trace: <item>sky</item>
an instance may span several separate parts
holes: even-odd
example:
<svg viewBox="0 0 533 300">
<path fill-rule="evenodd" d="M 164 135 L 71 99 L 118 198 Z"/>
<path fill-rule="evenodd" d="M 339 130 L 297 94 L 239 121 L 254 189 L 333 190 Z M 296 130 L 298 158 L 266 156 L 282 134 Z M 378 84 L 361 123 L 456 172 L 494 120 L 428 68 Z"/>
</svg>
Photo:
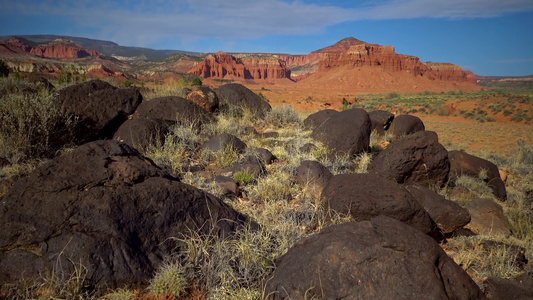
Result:
<svg viewBox="0 0 533 300">
<path fill-rule="evenodd" d="M 397 53 L 418 56 L 422 61 L 445 62 L 456 64 L 479 75 L 492 76 L 516 76 L 533 75 L 533 0 L 343 0 L 339 1 L 321 0 L 201 0 L 143 0 L 139 1 L 117 0 L 81 0 L 67 1 L 45 0 L 0 0 L 0 35 L 53 34 L 91 38 L 112 41 L 120 45 L 202 52 L 247 52 L 303 54 L 331 45 L 345 37 L 352 37 L 369 43 L 394 46 Z"/>
</svg>

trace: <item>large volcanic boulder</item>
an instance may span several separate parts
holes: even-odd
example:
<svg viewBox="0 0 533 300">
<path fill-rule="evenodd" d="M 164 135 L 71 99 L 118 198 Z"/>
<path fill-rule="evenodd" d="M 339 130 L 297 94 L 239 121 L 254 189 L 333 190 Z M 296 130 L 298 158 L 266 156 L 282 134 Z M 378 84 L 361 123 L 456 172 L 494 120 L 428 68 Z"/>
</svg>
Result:
<svg viewBox="0 0 533 300">
<path fill-rule="evenodd" d="M 204 124 L 209 123 L 214 121 L 214 117 L 211 114 L 195 103 L 184 98 L 176 96 L 169 96 L 165 97 L 156 98 L 143 102 L 137 109 L 135 113 L 135 117 L 146 118 L 150 118 L 162 121 L 169 125 L 172 125 L 178 123 L 186 125 L 202 126 Z"/>
<path fill-rule="evenodd" d="M 492 190 L 496 197 L 501 200 L 506 200 L 507 196 L 505 185 L 500 176 L 500 173 L 497 166 L 493 163 L 487 160 L 469 154 L 462 150 L 461 151 L 453 150 L 448 153 L 451 166 L 450 171 L 450 180 L 453 180 L 462 175 L 465 175 L 478 178 L 482 171 L 487 173 L 483 179 Z"/>
<path fill-rule="evenodd" d="M 424 209 L 404 187 L 383 177 L 373 174 L 341 174 L 332 177 L 322 192 L 321 197 L 327 210 L 332 214 L 338 213 L 342 215 L 350 215 L 357 221 L 366 220 L 381 215 L 389 216 L 412 226 L 433 237 L 437 240 L 440 240 L 442 236 L 437 226 Z"/>
<path fill-rule="evenodd" d="M 59 91 L 56 100 L 65 114 L 73 115 L 79 119 L 76 125 L 76 135 L 80 144 L 85 142 L 92 141 L 99 139 L 107 139 L 111 138 L 121 124 L 127 120 L 129 114 L 133 114 L 142 101 L 142 96 L 138 90 L 134 88 L 122 88 L 120 89 L 100 80 L 93 80 L 68 87 Z"/>
<path fill-rule="evenodd" d="M 409 115 L 399 115 L 393 119 L 388 130 L 390 132 L 395 136 L 401 136 L 406 135 L 420 131 L 424 131 L 425 127 L 421 119 L 415 116 Z"/>
<path fill-rule="evenodd" d="M 234 151 L 241 153 L 247 148 L 247 145 L 241 140 L 235 136 L 226 133 L 215 136 L 203 143 L 202 149 L 209 149 L 214 152 L 224 151 L 226 148 L 230 148 Z"/>
<path fill-rule="evenodd" d="M 114 135 L 113 139 L 130 145 L 137 149 L 144 150 L 151 146 L 159 146 L 163 145 L 165 141 L 165 136 L 169 133 L 168 127 L 161 122 L 153 119 L 138 118 L 128 120 L 122 124 Z"/>
<path fill-rule="evenodd" d="M 192 91 L 187 94 L 187 99 L 195 103 L 201 107 L 208 112 L 213 113 L 217 111 L 219 107 L 219 100 L 217 94 L 213 90 L 208 87 L 202 86 L 196 86 Z"/>
<path fill-rule="evenodd" d="M 369 166 L 369 172 L 376 173 L 400 183 L 406 183 L 410 184 L 415 183 L 432 187 L 441 187 L 447 182 L 450 165 L 447 150 L 439 143 L 436 133 L 429 131 L 421 131 L 404 137 L 394 141 L 390 144 L 374 158 Z"/>
<path fill-rule="evenodd" d="M 216 197 L 174 179 L 153 164 L 128 145 L 110 140 L 88 143 L 39 167 L 26 178 L 15 185 L 2 199 L 0 203 L 0 285 L 6 285 L 22 279 L 38 282 L 47 276 L 69 276 L 76 269 L 83 272 L 86 284 L 97 290 L 109 289 L 127 284 L 145 284 L 165 257 L 179 249 L 180 245 L 176 240 L 185 236 L 192 230 L 202 233 L 227 235 L 246 219 Z"/>
<path fill-rule="evenodd" d="M 333 175 L 328 169 L 317 161 L 305 160 L 299 166 L 296 171 L 296 182 L 302 187 L 306 187 L 312 194 L 316 194 L 320 195 L 323 190 Z"/>
<path fill-rule="evenodd" d="M 511 226 L 507 218 L 504 213 L 502 206 L 492 199 L 484 198 L 480 198 L 469 201 L 465 206 L 465 207 L 469 212 L 471 216 L 471 220 L 469 227 L 475 231 L 484 234 L 494 234 L 509 235 L 511 232 Z"/>
<path fill-rule="evenodd" d="M 272 278 L 267 282 L 265 294 L 271 299 L 444 299 L 485 299 L 483 293 L 463 269 L 453 262 L 435 241 L 417 230 L 391 218 L 380 216 L 367 221 L 353 222 L 327 227 L 317 234 L 301 240 L 280 258 Z"/>
<path fill-rule="evenodd" d="M 435 192 L 425 187 L 414 185 L 405 186 L 410 193 L 424 208 L 439 227 L 443 234 L 448 235 L 463 227 L 469 223 L 471 219 L 469 212 L 467 210 L 456 203 L 447 199 Z"/>
<path fill-rule="evenodd" d="M 489 299 L 494 300 L 522 300 L 533 299 L 533 274 L 528 274 L 527 272 L 512 280 L 502 278 L 494 277 L 489 277 L 483 282 L 484 290 Z"/>
<path fill-rule="evenodd" d="M 312 132 L 311 137 L 316 140 L 321 142 L 336 154 L 341 155 L 355 156 L 365 151 L 369 151 L 369 147 L 371 128 L 371 122 L 369 116 L 363 109 L 350 109 L 338 113 L 326 120 Z"/>
<path fill-rule="evenodd" d="M 387 111 L 381 110 L 375 110 L 377 111 L 372 111 L 368 113 L 371 120 L 372 128 L 372 130 L 376 130 L 378 134 L 382 135 L 384 134 L 386 130 L 388 130 L 391 124 L 394 119 L 394 114 L 391 113 Z"/>
<path fill-rule="evenodd" d="M 330 109 L 325 109 L 312 114 L 307 117 L 303 122 L 305 128 L 311 130 L 313 130 L 322 124 L 325 120 L 338 113 L 340 113 L 338 111 Z"/>
<path fill-rule="evenodd" d="M 227 110 L 241 114 L 242 114 L 244 110 L 248 110 L 255 116 L 259 118 L 264 118 L 265 114 L 271 110 L 271 106 L 257 95 L 247 88 L 242 85 L 234 83 L 219 86 L 215 91 L 218 96 L 221 110 Z"/>
</svg>

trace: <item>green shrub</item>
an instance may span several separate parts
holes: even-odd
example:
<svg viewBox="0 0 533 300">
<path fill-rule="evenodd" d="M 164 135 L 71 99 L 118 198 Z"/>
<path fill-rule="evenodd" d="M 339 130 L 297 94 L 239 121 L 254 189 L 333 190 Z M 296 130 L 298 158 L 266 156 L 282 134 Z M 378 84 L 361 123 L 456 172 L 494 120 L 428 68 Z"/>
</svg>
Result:
<svg viewBox="0 0 533 300">
<path fill-rule="evenodd" d="M 131 80 L 127 79 L 123 82 L 123 86 L 125 87 L 129 87 L 133 86 L 133 82 Z"/>
<path fill-rule="evenodd" d="M 9 159 L 13 163 L 17 163 L 29 159 L 53 156 L 62 146 L 69 145 L 74 140 L 74 128 L 76 120 L 61 113 L 59 107 L 54 103 L 52 95 L 45 95 L 41 94 L 31 95 L 9 94 L 0 99 L 0 156 Z"/>
<path fill-rule="evenodd" d="M 245 172 L 239 171 L 234 174 L 233 177 L 240 185 L 245 185 L 254 181 L 254 175 L 247 172 Z"/>
<path fill-rule="evenodd" d="M 202 80 L 198 77 L 196 77 L 192 79 L 191 84 L 191 85 L 196 86 L 202 86 Z"/>
<path fill-rule="evenodd" d="M 297 112 L 290 106 L 277 106 L 267 113 L 265 117 L 265 121 L 270 125 L 278 128 L 283 127 L 290 125 L 301 125 L 301 120 Z"/>
<path fill-rule="evenodd" d="M 155 276 L 151 280 L 149 289 L 156 294 L 170 294 L 176 297 L 179 297 L 185 295 L 188 284 L 187 280 L 184 274 L 185 270 L 179 263 L 166 263 L 159 269 Z"/>
<path fill-rule="evenodd" d="M 385 97 L 385 99 L 395 99 L 400 97 L 400 94 L 397 92 L 392 92 L 388 93 Z"/>
</svg>

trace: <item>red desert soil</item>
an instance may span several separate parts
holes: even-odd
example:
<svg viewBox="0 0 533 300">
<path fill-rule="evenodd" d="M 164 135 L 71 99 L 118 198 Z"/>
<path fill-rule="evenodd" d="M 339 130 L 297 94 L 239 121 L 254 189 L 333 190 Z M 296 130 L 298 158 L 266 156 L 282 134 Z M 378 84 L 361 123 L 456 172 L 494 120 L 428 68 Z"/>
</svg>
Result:
<svg viewBox="0 0 533 300">
<path fill-rule="evenodd" d="M 448 101 L 444 106 L 449 108 L 449 116 L 444 116 L 421 114 L 414 114 L 422 119 L 427 129 L 438 133 L 440 142 L 448 148 L 463 149 L 470 153 L 477 154 L 484 152 L 506 155 L 517 147 L 517 139 L 524 139 L 528 144 L 533 144 L 533 126 L 522 123 L 511 122 L 509 117 L 503 117 L 501 112 L 495 115 L 488 109 L 488 105 L 507 101 L 507 98 L 499 96 L 491 96 L 483 99 L 456 99 Z M 372 89 L 364 90 L 353 88 L 337 88 L 318 84 L 312 86 L 307 84 L 280 82 L 276 84 L 261 83 L 243 84 L 255 92 L 263 94 L 268 100 L 272 107 L 278 106 L 289 105 L 298 111 L 308 114 L 327 108 L 339 110 L 343 104 L 343 98 L 350 102 L 356 101 L 358 95 L 373 93 L 389 93 L 391 89 Z M 479 107 L 488 112 L 488 116 L 493 117 L 497 121 L 481 123 L 475 120 L 453 115 L 461 110 L 469 111 L 475 107 Z M 206 80 L 205 84 L 218 86 L 225 83 L 210 80 Z M 439 92 L 453 90 L 447 86 L 443 86 Z M 517 107 L 527 109 L 526 105 L 516 103 Z M 422 92 L 422 90 L 412 92 Z"/>
</svg>

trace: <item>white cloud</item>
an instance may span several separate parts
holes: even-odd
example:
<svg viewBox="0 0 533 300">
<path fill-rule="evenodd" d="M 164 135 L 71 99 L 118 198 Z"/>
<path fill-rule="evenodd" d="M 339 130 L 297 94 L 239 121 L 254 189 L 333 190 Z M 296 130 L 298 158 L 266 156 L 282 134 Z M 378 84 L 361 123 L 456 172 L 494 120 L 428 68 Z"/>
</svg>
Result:
<svg viewBox="0 0 533 300">
<path fill-rule="evenodd" d="M 433 18 L 465 18 L 490 17 L 512 12 L 533 10 L 533 0 L 389 0 L 367 1 L 356 7 L 344 7 L 336 6 L 329 1 L 315 1 L 311 3 L 298 1 L 264 0 L 257 1 L 243 0 L 220 1 L 216 0 L 189 0 L 175 1 L 165 0 L 121 1 L 117 0 L 111 1 L 81 0 L 62 2 L 47 0 L 39 1 L 21 0 L 17 1 L 1 0 L 2 14 L 50 16 L 50 18 L 63 18 L 78 28 L 89 27 L 97 29 L 97 38 L 111 39 L 121 44 L 148 45 L 153 42 L 163 39 L 177 38 L 190 40 L 207 38 L 236 39 L 250 39 L 268 35 L 287 35 L 312 34 L 323 32 L 327 27 L 347 21 L 388 19 Z"/>
</svg>

